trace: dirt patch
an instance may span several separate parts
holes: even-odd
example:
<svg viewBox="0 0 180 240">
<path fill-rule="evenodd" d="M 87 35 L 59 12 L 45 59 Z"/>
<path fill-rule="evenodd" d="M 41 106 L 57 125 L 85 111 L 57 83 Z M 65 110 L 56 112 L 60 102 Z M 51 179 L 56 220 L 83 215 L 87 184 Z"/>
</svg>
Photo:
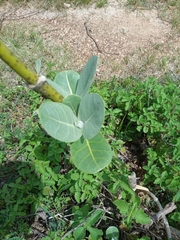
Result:
<svg viewBox="0 0 180 240">
<path fill-rule="evenodd" d="M 94 4 L 87 8 L 71 8 L 71 6 L 61 11 L 50 11 L 43 8 L 37 11 L 30 2 L 26 7 L 17 9 L 10 16 L 8 13 L 3 25 L 11 24 L 11 21 L 28 25 L 33 23 L 36 29 L 40 30 L 43 39 L 53 45 L 62 46 L 66 45 L 68 50 L 71 55 L 71 59 L 68 67 L 73 69 L 80 70 L 91 55 L 95 54 L 99 56 L 99 63 L 97 73 L 97 78 L 109 78 L 115 76 L 125 77 L 131 75 L 138 77 L 144 77 L 151 75 L 158 77 L 167 72 L 171 72 L 174 74 L 180 73 L 178 63 L 172 66 L 171 57 L 176 62 L 180 45 L 179 35 L 174 32 L 169 24 L 158 19 L 158 13 L 156 9 L 137 11 L 129 11 L 124 4 L 114 0 L 110 0 L 106 6 L 102 8 L 96 8 Z M 9 4 L 0 9 L 3 14 L 5 9 L 13 9 Z M 161 62 L 162 58 L 165 58 L 165 67 Z"/>
</svg>

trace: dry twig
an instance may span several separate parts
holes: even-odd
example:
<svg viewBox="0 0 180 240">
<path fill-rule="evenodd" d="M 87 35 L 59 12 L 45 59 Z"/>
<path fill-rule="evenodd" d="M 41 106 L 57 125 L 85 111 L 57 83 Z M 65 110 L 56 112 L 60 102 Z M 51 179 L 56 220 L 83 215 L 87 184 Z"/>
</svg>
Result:
<svg viewBox="0 0 180 240">
<path fill-rule="evenodd" d="M 157 206 L 159 210 L 159 212 L 153 215 L 152 220 L 152 221 L 150 224 L 146 225 L 146 229 L 149 229 L 151 225 L 152 227 L 153 222 L 157 222 L 161 219 L 163 219 L 166 231 L 167 239 L 170 239 L 171 237 L 171 230 L 168 221 L 166 217 L 167 214 L 170 213 L 176 209 L 176 207 L 175 203 L 172 202 L 166 205 L 164 209 L 156 196 L 151 192 L 150 192 L 148 188 L 139 185 L 138 186 L 136 182 L 137 182 L 136 174 L 134 173 L 133 175 L 129 176 L 129 183 L 131 187 L 132 187 L 134 191 L 139 190 L 144 191 L 153 199 Z"/>
<path fill-rule="evenodd" d="M 89 29 L 88 25 L 87 25 L 89 20 L 88 20 L 84 22 L 84 26 L 87 34 L 93 41 L 95 44 L 97 48 L 98 52 L 103 54 L 103 53 L 111 55 L 119 55 L 119 53 L 109 53 L 105 51 L 101 50 L 101 49 L 97 43 L 96 41 L 91 34 L 91 30 Z"/>
</svg>

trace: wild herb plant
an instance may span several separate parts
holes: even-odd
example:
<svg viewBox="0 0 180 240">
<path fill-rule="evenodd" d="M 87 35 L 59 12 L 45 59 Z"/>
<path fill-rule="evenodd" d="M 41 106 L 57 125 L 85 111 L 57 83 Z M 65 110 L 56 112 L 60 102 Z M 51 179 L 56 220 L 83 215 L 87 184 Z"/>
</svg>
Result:
<svg viewBox="0 0 180 240">
<path fill-rule="evenodd" d="M 104 133 L 115 139 L 121 139 L 125 142 L 131 142 L 140 143 L 142 139 L 145 145 L 144 152 L 144 156 L 147 156 L 147 164 L 143 167 L 145 171 L 144 180 L 144 184 L 152 183 L 163 191 L 167 192 L 169 197 L 166 201 L 172 201 L 175 194 L 179 194 L 180 188 L 179 189 L 180 176 L 179 172 L 180 164 L 180 154 L 179 150 L 180 134 L 180 125 L 179 121 L 180 117 L 180 105 L 179 100 L 180 90 L 178 81 L 168 79 L 161 82 L 156 79 L 148 78 L 143 82 L 136 79 L 130 78 L 123 80 L 119 80 L 115 78 L 112 82 L 96 83 L 93 88 L 93 91 L 99 93 L 103 98 L 107 99 L 107 103 L 105 113 L 105 123 L 102 129 Z M 176 221 L 179 221 L 179 207 L 175 213 Z M 175 220 L 174 214 L 172 214 L 173 219 Z M 111 126 L 109 131 L 108 125 Z"/>
<path fill-rule="evenodd" d="M 80 75 L 74 71 L 65 71 L 56 75 L 54 81 L 47 80 L 48 83 L 62 95 L 64 99 L 61 103 L 46 102 L 42 104 L 38 111 L 37 111 L 43 127 L 47 133 L 57 140 L 64 142 L 75 142 L 70 145 L 70 150 L 74 164 L 81 170 L 88 173 L 93 173 L 98 171 L 108 165 L 111 159 L 111 151 L 109 146 L 99 132 L 104 120 L 104 104 L 99 95 L 92 93 L 88 94 L 88 92 L 93 80 L 97 62 L 97 57 L 93 56 L 88 62 Z"/>
<path fill-rule="evenodd" d="M 47 80 L 41 91 L 46 97 L 62 100 L 62 103 L 45 100 L 37 112 L 41 121 L 43 132 L 37 127 L 37 123 L 32 123 L 33 130 L 22 134 L 18 137 L 20 148 L 16 154 L 17 158 L 23 153 L 23 159 L 19 159 L 16 164 L 22 166 L 15 169 L 16 173 L 12 178 L 8 176 L 0 191 L 1 195 L 0 203 L 2 207 L 1 214 L 1 225 L 7 230 L 3 234 L 4 239 L 10 239 L 11 233 L 15 230 L 26 236 L 20 226 L 23 221 L 23 228 L 28 229 L 29 217 L 35 214 L 39 206 L 48 215 L 50 230 L 44 239 L 82 239 L 86 237 L 95 240 L 101 239 L 104 235 L 109 239 L 118 239 L 119 235 L 118 225 L 122 229 L 130 230 L 133 224 L 149 224 L 150 219 L 141 208 L 141 202 L 129 185 L 128 181 L 129 169 L 118 157 L 118 151 L 125 151 L 123 144 L 128 141 L 136 141 L 142 138 L 146 140 L 148 148 L 144 152 L 148 157 L 148 163 L 146 167 L 145 184 L 154 181 L 164 190 L 168 189 L 175 202 L 179 202 L 179 193 L 173 193 L 179 190 L 178 182 L 179 178 L 179 126 L 178 122 L 179 116 L 178 99 L 179 89 L 176 83 L 158 83 L 156 79 L 147 79 L 144 83 L 131 78 L 119 82 L 115 79 L 108 83 L 97 83 L 90 90 L 97 93 L 88 93 L 92 82 L 98 59 L 94 56 L 90 59 L 80 75 L 73 71 L 65 71 L 56 75 L 54 81 Z M 107 137 L 114 151 L 114 157 L 110 163 L 112 152 L 103 135 Z M 28 81 L 36 82 L 38 76 L 34 73 L 29 75 Z M 172 220 L 179 221 L 179 211 L 172 215 Z M 42 100 L 37 95 L 37 100 L 32 107 L 38 106 Z M 37 72 L 40 76 L 40 61 L 36 65 Z M 104 111 L 104 104 L 98 93 L 105 99 L 105 114 Z M 31 99 L 36 99 L 36 95 L 30 94 Z M 108 205 L 102 204 L 103 200 L 108 201 Z M 104 116 L 106 121 L 102 127 Z M 72 168 L 74 163 L 78 169 Z M 111 217 L 113 213 L 117 221 Z M 18 225 L 14 225 L 18 218 Z M 6 172 L 7 167 L 1 171 Z M 168 168 L 172 170 L 167 174 Z M 105 209 L 110 206 L 110 211 Z M 28 69 L 24 68 L 25 74 Z M 8 196 L 9 202 L 5 201 Z M 114 222 L 109 221 L 110 217 Z M 99 132 L 102 125 L 101 134 Z"/>
<path fill-rule="evenodd" d="M 53 102 L 48 101 L 43 103 L 42 104 L 37 112 L 43 127 L 48 134 L 59 141 L 72 143 L 70 146 L 70 150 L 73 161 L 76 167 L 87 173 L 94 173 L 99 171 L 105 167 L 110 163 L 112 156 L 111 148 L 110 147 L 104 138 L 99 132 L 104 120 L 104 105 L 103 101 L 99 95 L 94 93 L 88 94 L 89 89 L 93 81 L 97 63 L 97 56 L 92 56 L 82 71 L 81 76 L 76 72 L 71 70 L 62 72 L 57 75 L 53 81 L 52 81 L 41 75 L 41 61 L 36 62 L 36 73 L 30 70 L 14 55 L 10 51 L 1 41 L 0 43 L 0 58 L 6 63 L 28 83 L 30 88 L 47 98 L 52 100 Z"/>
</svg>

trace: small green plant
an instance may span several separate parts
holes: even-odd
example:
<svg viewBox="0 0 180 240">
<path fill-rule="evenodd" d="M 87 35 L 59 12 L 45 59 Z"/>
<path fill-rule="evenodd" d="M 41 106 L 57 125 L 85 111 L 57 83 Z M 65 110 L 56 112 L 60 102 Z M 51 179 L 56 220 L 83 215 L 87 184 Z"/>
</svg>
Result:
<svg viewBox="0 0 180 240">
<path fill-rule="evenodd" d="M 120 200 L 118 199 L 114 201 L 114 203 L 117 207 L 121 214 L 125 217 L 122 222 L 120 226 L 120 228 L 126 229 L 130 229 L 132 226 L 132 222 L 133 224 L 135 220 L 136 223 L 143 224 L 147 224 L 151 222 L 151 220 L 144 212 L 140 207 L 140 199 L 135 196 L 134 195 L 128 203 L 126 200 Z"/>
<path fill-rule="evenodd" d="M 85 205 L 81 208 L 77 207 L 73 207 L 74 217 L 72 221 L 72 228 L 76 228 L 73 233 L 73 236 L 75 240 L 82 239 L 86 236 L 88 235 L 90 238 L 91 239 L 98 240 L 103 234 L 102 230 L 98 230 L 100 229 L 94 227 L 94 226 L 101 218 L 103 214 L 103 211 L 101 210 L 91 210 L 89 205 Z M 87 231 L 88 233 L 88 234 L 86 233 Z"/>
<path fill-rule="evenodd" d="M 27 215 L 31 215 L 34 212 L 38 205 L 38 196 L 41 192 L 42 186 L 39 178 L 35 172 L 34 166 L 28 163 L 24 162 L 17 161 L 14 163 L 8 163 L 1 166 L 0 177 L 4 179 L 4 183 L 0 190 L 0 203 L 1 207 L 0 214 L 0 221 L 1 229 L 0 234 L 3 238 L 3 236 L 9 236 L 13 231 L 14 226 L 18 232 L 22 232 L 22 225 L 26 233 L 28 234 L 28 226 Z M 7 172 L 11 169 L 11 175 Z M 12 176 L 12 169 L 14 170 L 14 174 Z"/>
<path fill-rule="evenodd" d="M 95 178 L 97 179 L 95 182 L 94 180 L 94 176 L 89 174 L 75 172 L 71 174 L 72 184 L 70 188 L 70 192 L 73 194 L 76 201 L 78 203 L 86 201 L 90 201 L 96 197 L 98 195 L 101 182 L 99 181 L 98 181 L 98 177 Z"/>
<path fill-rule="evenodd" d="M 107 5 L 107 0 L 98 0 L 97 4 L 96 4 L 98 8 L 100 8 L 104 6 L 106 3 Z"/>
<path fill-rule="evenodd" d="M 46 77 L 51 80 L 54 80 L 56 76 L 59 72 L 57 70 L 53 70 L 53 67 L 56 65 L 53 63 L 50 62 L 46 63 L 47 68 L 46 66 Z"/>
<path fill-rule="evenodd" d="M 160 82 L 156 79 L 148 78 L 143 82 L 129 77 L 128 79 L 119 81 L 115 78 L 112 82 L 106 83 L 96 83 L 96 86 L 94 85 L 93 91 L 98 93 L 107 100 L 105 115 L 105 123 L 103 127 L 104 134 L 108 134 L 115 139 L 121 139 L 125 142 L 132 142 L 140 145 L 143 140 L 145 147 L 142 149 L 147 165 L 143 167 L 145 171 L 144 184 L 155 183 L 154 189 L 159 188 L 167 193 L 165 201 L 172 201 L 173 197 L 179 190 L 179 184 L 180 178 L 179 171 L 180 155 L 179 151 L 180 133 L 180 126 L 179 122 L 180 116 L 180 111 L 179 98 L 180 90 L 177 81 L 170 79 Z M 176 212 L 180 212 L 178 208 Z M 110 129 L 107 127 L 110 125 Z M 103 89 L 102 85 L 105 86 Z"/>
<path fill-rule="evenodd" d="M 64 97 L 62 103 L 46 102 L 42 104 L 37 112 L 39 116 L 42 126 L 49 135 L 58 140 L 64 142 L 75 142 L 69 146 L 73 162 L 77 168 L 88 173 L 94 173 L 109 165 L 111 158 L 111 151 L 109 146 L 106 141 L 99 132 L 104 120 L 104 103 L 99 95 L 93 93 L 87 94 L 92 83 L 97 63 L 97 57 L 93 56 L 88 62 L 80 75 L 73 71 L 67 71 L 59 73 L 55 78 L 54 81 L 46 80 L 60 95 Z M 40 65 L 36 67 L 38 74 L 40 73 Z"/>
<path fill-rule="evenodd" d="M 111 148 L 110 147 L 104 138 L 99 132 L 104 120 L 104 105 L 103 101 L 99 95 L 93 93 L 87 94 L 92 83 L 96 69 L 97 61 L 97 57 L 95 56 L 91 57 L 80 75 L 76 72 L 71 70 L 60 73 L 55 77 L 54 82 L 41 75 L 41 61 L 36 62 L 36 73 L 30 70 L 14 55 L 10 51 L 1 41 L 0 44 L 0 58 L 6 63 L 16 72 L 22 77 L 24 78 L 29 85 L 29 87 L 40 93 L 47 98 L 51 99 L 54 102 L 47 101 L 42 104 L 37 112 L 43 127 L 48 134 L 59 141 L 74 143 L 70 145 L 70 150 L 73 161 L 76 167 L 85 172 L 90 173 L 94 173 L 99 171 L 105 167 L 110 163 L 112 156 Z"/>
<path fill-rule="evenodd" d="M 31 237 L 32 231 L 29 227 L 33 217 L 38 215 L 37 211 L 40 207 L 46 215 L 49 230 L 43 239 L 75 239 L 82 240 L 86 238 L 96 240 L 107 238 L 113 240 L 119 238 L 120 233 L 125 232 L 130 235 L 131 228 L 139 224 L 146 224 L 150 222 L 150 218 L 142 210 L 142 203 L 128 182 L 129 171 L 130 167 L 121 160 L 121 154 L 126 152 L 125 143 L 136 142 L 143 139 L 147 143 L 143 153 L 148 159 L 144 167 L 145 175 L 144 184 L 153 183 L 154 190 L 168 192 L 168 201 L 179 203 L 179 150 L 180 142 L 179 137 L 180 133 L 179 122 L 180 107 L 178 102 L 180 90 L 176 82 L 159 82 L 155 79 L 149 78 L 142 82 L 133 78 L 121 80 L 115 78 L 111 81 L 99 82 L 92 84 L 97 62 L 97 57 L 93 56 L 86 65 L 81 74 L 71 70 L 58 73 L 53 68 L 53 63 L 49 62 L 47 66 L 47 81 L 38 87 L 45 97 L 57 101 L 43 100 L 38 93 L 32 91 L 26 92 L 27 97 L 23 104 L 27 104 L 30 116 L 38 108 L 37 113 L 42 124 L 38 126 L 36 115 L 26 121 L 23 130 L 19 126 L 12 129 L 12 121 L 5 122 L 2 129 L 4 142 L 1 147 L 3 151 L 0 157 L 3 164 L 0 173 L 1 182 L 0 197 L 0 225 L 4 231 L 0 233 L 4 239 L 11 239 L 15 238 L 24 239 Z M 24 97 L 22 88 L 15 97 L 14 91 L 10 89 L 5 93 L 8 102 L 2 108 L 1 119 L 10 118 L 6 110 L 14 100 L 16 106 Z M 30 72 L 23 66 L 23 73 L 30 74 L 27 80 L 32 80 L 37 91 L 36 81 L 41 74 L 41 62 L 37 60 L 36 67 L 37 74 Z M 180 222 L 179 217 L 180 210 L 178 206 L 176 211 L 170 215 L 171 222 Z M 15 162 L 9 160 L 5 152 L 7 145 L 11 150 L 15 148 L 13 154 Z M 114 153 L 113 159 L 112 152 L 106 140 L 110 143 Z M 18 59 L 13 56 L 13 60 L 21 66 Z M 31 42 L 35 35 L 31 33 Z M 146 236 L 139 239 L 151 239 Z M 20 47 L 15 40 L 14 44 Z"/>
</svg>

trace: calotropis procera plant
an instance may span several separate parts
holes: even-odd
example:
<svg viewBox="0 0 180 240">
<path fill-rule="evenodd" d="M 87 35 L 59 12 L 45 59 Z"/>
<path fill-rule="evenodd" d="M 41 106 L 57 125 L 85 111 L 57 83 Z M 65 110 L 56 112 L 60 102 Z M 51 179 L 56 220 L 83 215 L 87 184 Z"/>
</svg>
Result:
<svg viewBox="0 0 180 240">
<path fill-rule="evenodd" d="M 92 56 L 82 71 L 80 75 L 76 72 L 71 70 L 58 73 L 53 82 L 40 74 L 40 61 L 37 61 L 36 66 L 37 73 L 30 70 L 15 56 L 11 52 L 0 40 L 0 58 L 6 63 L 26 81 L 31 89 L 36 91 L 43 95 L 46 98 L 51 99 L 44 102 L 37 111 L 42 125 L 46 132 L 52 137 L 60 141 L 70 143 L 70 149 L 72 160 L 76 167 L 82 171 L 88 173 L 94 173 L 99 171 L 105 167 L 110 163 L 112 156 L 112 152 L 109 145 L 101 134 L 100 130 L 104 120 L 104 104 L 102 98 L 97 94 L 88 92 L 93 80 L 97 64 L 97 56 Z"/>
</svg>

